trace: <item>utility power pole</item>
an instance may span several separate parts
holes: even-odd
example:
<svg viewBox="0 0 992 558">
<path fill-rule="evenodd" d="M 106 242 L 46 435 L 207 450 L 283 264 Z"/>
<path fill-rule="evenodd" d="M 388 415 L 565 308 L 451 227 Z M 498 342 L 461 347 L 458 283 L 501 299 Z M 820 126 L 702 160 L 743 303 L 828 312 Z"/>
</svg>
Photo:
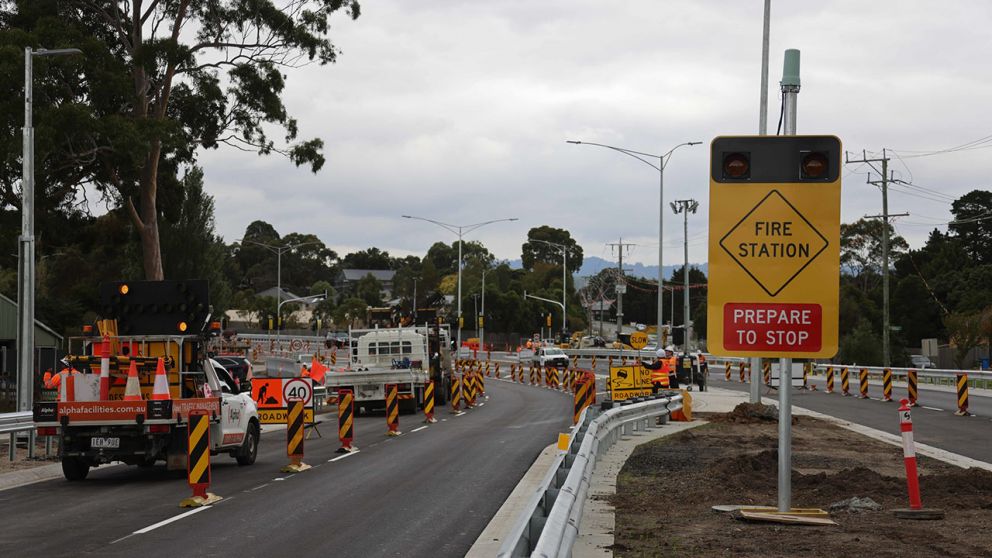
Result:
<svg viewBox="0 0 992 558">
<path fill-rule="evenodd" d="M 888 213 L 887 186 L 892 180 L 889 175 L 888 166 L 889 159 L 883 147 L 882 158 L 868 158 L 864 151 L 860 160 L 851 160 L 845 151 L 845 163 L 849 164 L 856 163 L 868 164 L 880 174 L 880 180 L 873 181 L 869 179 L 867 183 L 880 187 L 882 195 L 882 215 L 866 216 L 871 219 L 881 218 L 883 222 L 882 231 L 882 260 L 883 308 L 882 342 L 883 356 L 883 367 L 890 367 L 890 324 L 889 301 L 889 245 L 890 241 L 889 228 L 890 218 L 898 216 L 907 216 L 908 213 L 893 215 Z M 874 163 L 881 163 L 881 169 L 876 168 Z"/>
<path fill-rule="evenodd" d="M 623 264 L 623 250 L 635 244 L 629 243 L 623 243 L 622 236 L 618 243 L 608 243 L 612 251 L 614 249 L 618 250 L 618 276 L 616 284 L 617 304 L 617 321 L 616 338 L 619 342 L 622 331 L 623 316 L 622 303 L 622 296 L 625 292 L 626 286 L 623 280 L 624 275 Z"/>
</svg>

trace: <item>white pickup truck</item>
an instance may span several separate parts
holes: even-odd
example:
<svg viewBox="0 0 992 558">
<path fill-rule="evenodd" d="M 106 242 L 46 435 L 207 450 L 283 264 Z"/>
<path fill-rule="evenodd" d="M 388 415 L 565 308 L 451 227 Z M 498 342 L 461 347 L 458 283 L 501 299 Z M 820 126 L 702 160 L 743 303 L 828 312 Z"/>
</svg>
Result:
<svg viewBox="0 0 992 558">
<path fill-rule="evenodd" d="M 160 460 L 166 461 L 169 469 L 185 469 L 187 456 L 187 425 L 190 412 L 204 412 L 210 416 L 210 450 L 212 455 L 226 453 L 235 458 L 239 465 L 253 465 L 258 453 L 260 426 L 256 405 L 252 398 L 250 381 L 238 384 L 220 364 L 209 358 L 202 361 L 193 360 L 197 350 L 187 350 L 202 341 L 197 335 L 129 338 L 125 341 L 113 340 L 134 350 L 134 359 L 147 363 L 158 360 L 153 355 L 164 355 L 168 361 L 171 399 L 154 400 L 149 397 L 155 377 L 145 370 L 141 374 L 143 400 L 123 401 L 123 385 L 112 386 L 107 401 L 93 395 L 98 392 L 100 357 L 94 349 L 98 343 L 83 344 L 83 350 L 67 358 L 74 368 L 84 373 L 74 377 L 74 392 L 70 401 L 45 402 L 37 404 L 34 410 L 34 419 L 39 436 L 58 436 L 62 468 L 66 480 L 77 481 L 85 479 L 90 467 L 114 461 L 148 467 Z M 113 375 L 118 384 L 131 359 L 125 356 L 116 357 L 118 372 Z"/>
</svg>

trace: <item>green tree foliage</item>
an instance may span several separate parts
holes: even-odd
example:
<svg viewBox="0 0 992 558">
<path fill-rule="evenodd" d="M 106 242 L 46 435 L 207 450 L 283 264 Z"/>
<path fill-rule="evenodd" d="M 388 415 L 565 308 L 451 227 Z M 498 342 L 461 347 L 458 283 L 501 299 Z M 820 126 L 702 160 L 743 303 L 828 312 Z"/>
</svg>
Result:
<svg viewBox="0 0 992 558">
<path fill-rule="evenodd" d="M 343 268 L 348 269 L 385 270 L 394 269 L 394 263 L 388 252 L 382 251 L 377 248 L 373 247 L 368 249 L 348 254 L 343 258 L 341 264 Z"/>
<path fill-rule="evenodd" d="M 338 327 L 355 327 L 359 324 L 364 322 L 368 305 L 365 301 L 360 298 L 351 297 L 344 300 L 334 309 L 334 320 Z"/>
<path fill-rule="evenodd" d="M 355 297 L 360 299 L 370 306 L 379 307 L 383 304 L 382 295 L 382 284 L 370 273 L 356 282 L 354 289 Z"/>
<path fill-rule="evenodd" d="M 163 267 L 168 277 L 175 279 L 206 279 L 210 288 L 210 299 L 216 313 L 227 309 L 233 291 L 223 271 L 227 248 L 215 232 L 213 198 L 203 191 L 203 171 L 193 166 L 182 179 L 182 187 L 177 190 L 178 198 L 163 209 L 161 227 L 161 243 L 163 255 Z"/>
<path fill-rule="evenodd" d="M 841 362 L 848 364 L 862 364 L 869 365 L 878 363 L 882 360 L 880 334 L 870 321 L 862 318 L 851 332 L 843 336 L 840 341 L 840 350 L 838 357 Z"/>
<path fill-rule="evenodd" d="M 571 236 L 567 230 L 555 228 L 546 225 L 533 228 L 528 232 L 528 239 L 522 246 L 522 261 L 524 269 L 532 270 L 536 262 L 541 261 L 560 266 L 562 259 L 562 249 L 544 242 L 553 243 L 560 246 L 564 246 L 567 252 L 567 265 L 569 274 L 573 274 L 580 269 L 583 261 L 583 250 Z"/>
<path fill-rule="evenodd" d="M 853 224 L 841 224 L 841 263 L 851 276 L 858 277 L 858 283 L 864 292 L 868 292 L 878 284 L 881 278 L 883 255 L 882 247 L 884 226 L 881 220 L 873 219 L 861 219 Z M 900 236 L 896 234 L 892 225 L 888 224 L 890 263 L 895 261 L 896 257 L 908 249 L 908 243 Z"/>
<path fill-rule="evenodd" d="M 987 313 L 977 312 L 969 313 L 952 313 L 944 316 L 944 323 L 951 341 L 954 346 L 954 360 L 956 369 L 964 369 L 969 368 L 974 364 L 968 360 L 968 354 L 987 337 L 985 321 L 989 319 Z"/>
<path fill-rule="evenodd" d="M 992 191 L 974 190 L 953 202 L 952 209 L 955 219 L 949 226 L 949 230 L 960 240 L 962 247 L 972 260 L 978 264 L 992 264 Z"/>
<path fill-rule="evenodd" d="M 298 126 L 282 102 L 286 79 L 280 68 L 308 62 L 334 63 L 338 52 L 328 38 L 330 16 L 340 9 L 357 18 L 360 10 L 356 0 L 297 0 L 278 3 L 272 0 L 169 0 L 138 0 L 93 2 L 89 0 L 19 0 L 0 3 L 0 98 L 15 100 L 21 94 L 23 47 L 77 47 L 84 55 L 38 64 L 45 78 L 37 81 L 36 126 L 39 183 L 48 185 L 39 208 L 66 208 L 83 196 L 82 185 L 98 192 L 108 203 L 124 209 L 140 239 L 144 276 L 155 281 L 164 277 L 159 220 L 161 205 L 183 187 L 177 178 L 178 170 L 195 164 L 197 150 L 225 144 L 263 154 L 281 152 L 297 165 L 308 165 L 315 173 L 324 164 L 321 139 L 298 141 Z M 0 170 L 0 196 L 10 203 L 15 200 L 14 185 L 20 172 L 13 157 L 5 157 Z M 20 108 L 7 101 L 3 153 L 16 153 Z M 279 128 L 285 140 L 278 144 L 268 135 Z"/>
</svg>

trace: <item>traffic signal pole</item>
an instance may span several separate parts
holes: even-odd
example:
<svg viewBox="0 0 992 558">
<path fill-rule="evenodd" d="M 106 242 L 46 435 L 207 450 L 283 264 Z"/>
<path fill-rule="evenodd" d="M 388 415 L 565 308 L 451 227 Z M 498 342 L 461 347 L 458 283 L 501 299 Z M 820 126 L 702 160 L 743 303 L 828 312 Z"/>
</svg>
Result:
<svg viewBox="0 0 992 558">
<path fill-rule="evenodd" d="M 792 358 L 779 358 L 779 406 L 778 429 L 779 436 L 778 467 L 778 512 L 788 514 L 791 510 L 791 410 L 791 392 Z M 798 94 L 800 89 L 800 51 L 796 49 L 786 49 L 781 87 L 783 102 L 783 135 L 796 135 Z M 752 368 L 752 382 L 760 375 Z"/>
</svg>

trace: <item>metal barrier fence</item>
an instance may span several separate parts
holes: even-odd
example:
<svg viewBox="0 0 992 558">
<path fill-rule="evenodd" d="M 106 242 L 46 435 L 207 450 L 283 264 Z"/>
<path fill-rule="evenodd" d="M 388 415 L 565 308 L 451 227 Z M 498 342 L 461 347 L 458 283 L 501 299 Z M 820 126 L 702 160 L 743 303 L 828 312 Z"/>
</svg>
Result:
<svg viewBox="0 0 992 558">
<path fill-rule="evenodd" d="M 8 457 L 11 462 L 15 459 L 16 451 L 16 443 L 17 433 L 26 431 L 29 432 L 29 437 L 28 450 L 29 456 L 33 457 L 34 443 L 33 431 L 34 431 L 33 415 L 31 411 L 22 412 L 6 413 L 0 414 L 0 435 L 7 434 L 10 436 Z"/>
<path fill-rule="evenodd" d="M 656 417 L 668 417 L 671 412 L 682 408 L 682 395 L 656 396 L 626 400 L 618 403 L 604 402 L 605 411 L 591 406 L 585 410 L 577 428 L 573 432 L 566 451 L 558 455 L 538 488 L 508 534 L 497 555 L 504 558 L 528 556 L 570 556 L 576 538 L 591 478 L 600 450 L 606 451 L 631 427 L 648 429 Z"/>
</svg>

